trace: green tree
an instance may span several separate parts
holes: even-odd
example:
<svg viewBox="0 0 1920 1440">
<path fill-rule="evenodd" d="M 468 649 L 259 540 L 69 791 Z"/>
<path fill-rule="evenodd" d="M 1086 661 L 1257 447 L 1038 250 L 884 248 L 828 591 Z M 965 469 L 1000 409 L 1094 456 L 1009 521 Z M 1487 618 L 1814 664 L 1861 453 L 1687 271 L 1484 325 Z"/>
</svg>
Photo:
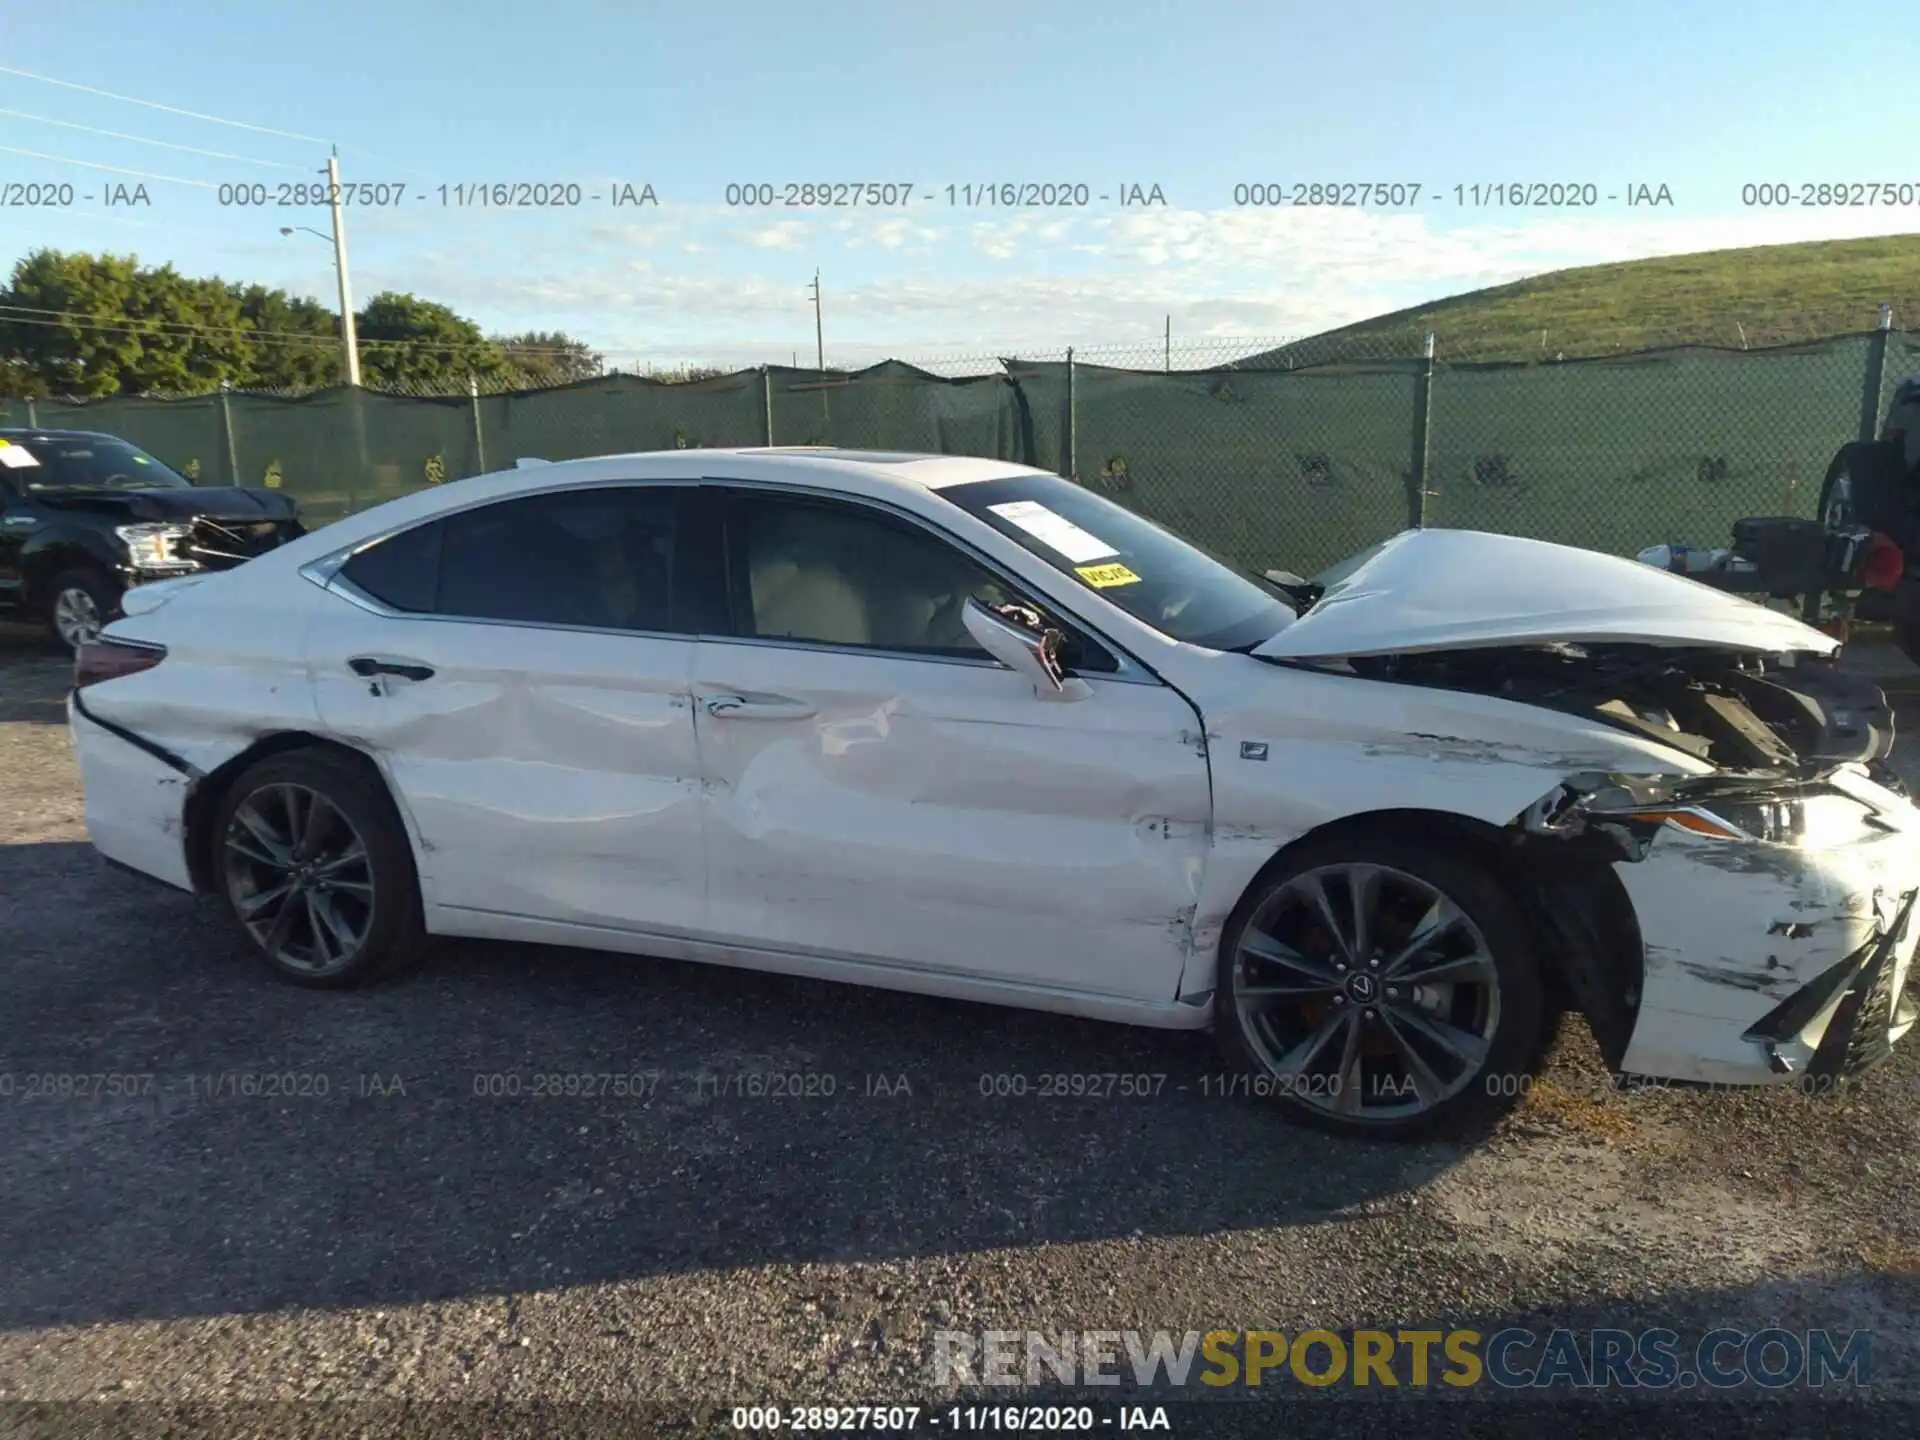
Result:
<svg viewBox="0 0 1920 1440">
<path fill-rule="evenodd" d="M 492 337 L 505 356 L 511 385 L 527 389 L 551 387 L 597 377 L 604 373 L 604 357 L 584 342 L 560 332 L 527 331 L 517 335 Z"/>
<path fill-rule="evenodd" d="M 243 381 L 252 370 L 253 345 L 245 333 L 239 304 L 218 279 L 188 279 L 169 266 L 142 268 L 135 256 L 72 254 L 42 249 L 18 261 L 0 297 L 0 368 L 45 393 L 97 396 L 155 391 L 204 391 L 224 380 Z"/>
<path fill-rule="evenodd" d="M 269 388 L 316 388 L 342 383 L 345 379 L 337 313 L 315 301 L 258 285 L 234 286 L 233 290 L 247 328 L 264 334 L 255 337 L 254 368 L 246 383 Z"/>
<path fill-rule="evenodd" d="M 507 376 L 507 361 L 499 344 L 486 338 L 476 324 L 443 305 L 408 294 L 384 292 L 373 297 L 357 317 L 363 383 L 370 388 L 390 388 L 420 392 L 458 393 L 469 375 L 495 385 Z"/>
<path fill-rule="evenodd" d="M 123 393 L 205 393 L 223 382 L 245 383 L 254 371 L 254 344 L 246 329 L 240 305 L 229 286 L 217 278 L 189 279 L 167 265 L 151 269 L 137 269 L 126 318 L 137 324 L 138 352 L 122 371 L 120 388 Z"/>
<path fill-rule="evenodd" d="M 119 393 L 124 372 L 138 357 L 142 340 L 126 322 L 137 282 L 137 258 L 69 254 L 41 248 L 18 260 L 0 303 L 0 352 L 6 356 L 10 370 L 25 369 L 50 393 L 94 396 Z"/>
</svg>

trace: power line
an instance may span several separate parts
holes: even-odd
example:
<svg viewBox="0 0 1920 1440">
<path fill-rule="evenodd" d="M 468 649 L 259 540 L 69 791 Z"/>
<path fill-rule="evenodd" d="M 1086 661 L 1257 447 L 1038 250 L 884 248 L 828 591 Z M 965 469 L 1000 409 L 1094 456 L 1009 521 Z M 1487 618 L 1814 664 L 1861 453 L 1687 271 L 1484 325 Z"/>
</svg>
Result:
<svg viewBox="0 0 1920 1440">
<path fill-rule="evenodd" d="M 13 67 L 0 65 L 0 72 L 80 91 L 185 117 L 260 133 L 319 144 L 329 143 L 322 138 L 228 119 L 126 95 Z"/>
<path fill-rule="evenodd" d="M 153 320 L 113 321 L 82 313 L 0 303 L 0 321 L 16 324 L 103 330 L 122 330 L 185 339 L 199 335 L 244 336 L 269 344 L 306 344 L 333 348 L 339 344 L 338 337 L 244 326 L 223 326 L 201 322 Z M 501 348 L 511 355 L 572 357 L 579 351 L 562 346 L 523 346 L 485 337 L 479 341 L 360 340 L 361 347 L 409 348 L 462 354 L 486 348 Z M 329 310 L 324 313 L 337 323 L 337 313 Z"/>
<path fill-rule="evenodd" d="M 0 107 L 0 114 L 35 122 L 202 156 L 276 168 L 295 169 L 308 168 L 281 162 L 210 150 L 81 124 Z"/>
<path fill-rule="evenodd" d="M 215 188 L 213 182 L 187 179 L 91 162 L 7 146 L 0 146 L 0 152 L 9 153 L 64 164 L 128 175 L 170 183 L 176 183 L 199 188 Z"/>
</svg>

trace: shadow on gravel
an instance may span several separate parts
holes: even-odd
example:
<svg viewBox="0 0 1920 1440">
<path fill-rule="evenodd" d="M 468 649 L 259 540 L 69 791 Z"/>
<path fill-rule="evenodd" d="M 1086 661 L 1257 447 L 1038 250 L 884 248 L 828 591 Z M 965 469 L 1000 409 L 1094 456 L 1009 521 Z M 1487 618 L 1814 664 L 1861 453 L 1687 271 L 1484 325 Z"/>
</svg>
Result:
<svg viewBox="0 0 1920 1440">
<path fill-rule="evenodd" d="M 18 647 L 0 647 L 0 723 L 53 724 L 64 725 L 66 721 L 65 703 L 73 671 L 71 658 L 48 652 L 18 654 Z"/>
<path fill-rule="evenodd" d="M 1222 1098 L 1209 1040 L 689 964 L 509 945 L 449 944 L 412 975 L 362 992 L 310 992 L 276 981 L 253 962 L 210 905 L 104 868 L 83 844 L 0 846 L 0 891 L 27 901 L 0 909 L 0 1076 L 0 1183 L 0 1327 L 318 1307 L 387 1305 L 753 1264 L 872 1259 L 1357 1219 L 1431 1179 L 1458 1156 L 1456 1147 L 1345 1143 L 1290 1127 L 1258 1101 Z M 1104 1095 L 1042 1096 L 1049 1076 L 1092 1076 Z"/>
</svg>

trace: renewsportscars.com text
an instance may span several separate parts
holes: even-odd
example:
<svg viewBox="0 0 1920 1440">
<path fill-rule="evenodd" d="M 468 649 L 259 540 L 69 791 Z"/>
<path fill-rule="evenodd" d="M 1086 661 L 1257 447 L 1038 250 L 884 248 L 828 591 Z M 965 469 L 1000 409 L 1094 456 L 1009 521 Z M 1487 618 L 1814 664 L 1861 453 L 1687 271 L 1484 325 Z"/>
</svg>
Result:
<svg viewBox="0 0 1920 1440">
<path fill-rule="evenodd" d="M 1871 1383 L 1872 1332 L 1865 1330 L 1790 1330 L 1772 1327 L 1753 1330 L 1717 1329 L 1689 1338 L 1672 1329 L 1419 1329 L 1281 1332 L 1276 1330 L 1150 1331 L 935 1331 L 932 1358 L 934 1383 L 939 1387 L 1067 1385 L 1186 1388 L 1195 1391 L 1292 1385 L 1533 1389 L 1687 1389 L 1864 1387 Z"/>
</svg>

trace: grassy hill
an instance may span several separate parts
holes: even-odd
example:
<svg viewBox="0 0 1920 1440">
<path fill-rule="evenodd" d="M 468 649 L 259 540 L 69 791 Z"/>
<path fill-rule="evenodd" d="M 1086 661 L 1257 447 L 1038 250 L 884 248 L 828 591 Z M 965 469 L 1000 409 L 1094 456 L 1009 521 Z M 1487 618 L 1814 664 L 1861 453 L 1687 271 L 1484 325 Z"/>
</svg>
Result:
<svg viewBox="0 0 1920 1440">
<path fill-rule="evenodd" d="M 1242 364 L 1304 364 L 1418 354 L 1425 333 L 1435 333 L 1437 354 L 1457 360 L 1537 360 L 1606 354 L 1680 344 L 1756 347 L 1874 328 L 1880 303 L 1892 304 L 1895 327 L 1920 330 L 1920 234 L 1731 249 L 1553 271 L 1526 280 L 1457 295 L 1327 331 Z"/>
</svg>

